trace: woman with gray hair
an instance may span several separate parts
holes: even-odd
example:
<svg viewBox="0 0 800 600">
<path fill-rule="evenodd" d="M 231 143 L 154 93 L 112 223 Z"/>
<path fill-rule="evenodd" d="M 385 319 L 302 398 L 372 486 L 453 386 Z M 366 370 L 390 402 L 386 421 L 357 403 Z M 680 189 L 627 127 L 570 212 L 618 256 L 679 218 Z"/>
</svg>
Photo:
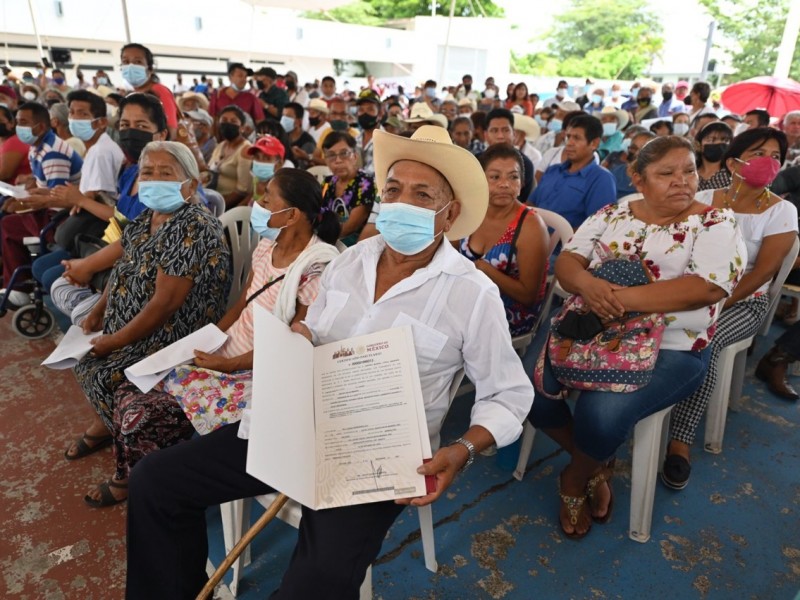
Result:
<svg viewBox="0 0 800 600">
<path fill-rule="evenodd" d="M 75 374 L 95 413 L 92 423 L 83 435 L 65 455 L 70 460 L 86 456 L 113 442 L 117 468 L 113 477 L 85 496 L 86 503 L 94 507 L 108 506 L 124 500 L 127 495 L 127 474 L 134 461 L 146 451 L 170 445 L 192 436 L 193 429 L 178 405 L 154 404 L 132 411 L 116 406 L 115 392 L 125 380 L 124 369 L 209 323 L 216 323 L 223 315 L 230 278 L 230 255 L 220 223 L 202 207 L 196 196 L 199 174 L 194 156 L 184 145 L 174 142 L 151 142 L 142 150 L 138 184 L 139 200 L 148 208 L 124 229 L 121 240 L 122 256 L 115 264 L 102 297 L 84 320 L 84 333 L 99 332 L 92 340 L 93 350 L 76 365 Z"/>
</svg>

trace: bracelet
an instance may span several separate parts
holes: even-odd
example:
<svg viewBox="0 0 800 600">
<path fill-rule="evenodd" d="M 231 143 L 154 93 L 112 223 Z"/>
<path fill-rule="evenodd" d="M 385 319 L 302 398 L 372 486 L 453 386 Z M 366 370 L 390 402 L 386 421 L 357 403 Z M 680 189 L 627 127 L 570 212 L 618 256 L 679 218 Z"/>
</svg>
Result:
<svg viewBox="0 0 800 600">
<path fill-rule="evenodd" d="M 474 461 L 476 452 L 474 445 L 470 441 L 460 437 L 449 444 L 454 445 L 459 444 L 465 447 L 468 451 L 468 458 L 466 462 L 459 471 L 461 472 L 465 471 Z"/>
</svg>

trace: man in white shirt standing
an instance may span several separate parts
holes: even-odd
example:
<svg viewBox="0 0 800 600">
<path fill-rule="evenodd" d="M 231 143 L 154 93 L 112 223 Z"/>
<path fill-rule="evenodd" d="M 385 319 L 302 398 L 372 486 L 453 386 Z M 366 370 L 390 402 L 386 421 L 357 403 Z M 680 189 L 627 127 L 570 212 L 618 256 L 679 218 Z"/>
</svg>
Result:
<svg viewBox="0 0 800 600">
<path fill-rule="evenodd" d="M 316 511 L 304 507 L 297 545 L 280 587 L 270 598 L 356 598 L 367 569 L 377 556 L 387 531 L 406 505 L 422 506 L 432 503 L 447 490 L 457 473 L 470 464 L 476 453 L 494 443 L 501 447 L 516 441 L 532 403 L 533 389 L 512 347 L 504 310 L 496 286 L 455 250 L 449 241 L 468 236 L 482 223 L 488 204 L 488 185 L 477 160 L 466 150 L 452 144 L 445 128 L 424 125 L 409 139 L 378 131 L 374 133 L 376 181 L 383 202 L 376 226 L 381 234 L 356 245 L 333 261 L 323 274 L 320 293 L 303 323 L 292 328 L 318 345 L 402 325 L 412 326 L 429 433 L 433 448 L 438 448 L 439 430 L 449 405 L 449 388 L 456 372 L 463 367 L 480 394 L 472 410 L 470 427 L 459 439 L 437 450 L 431 461 L 419 466 L 416 472 L 436 478 L 436 491 L 424 496 Z M 248 441 L 238 438 L 239 424 L 234 424 L 192 441 L 149 455 L 132 470 L 129 495 L 127 600 L 194 597 L 207 580 L 205 507 L 234 499 L 268 493 L 272 489 L 245 472 Z"/>
</svg>

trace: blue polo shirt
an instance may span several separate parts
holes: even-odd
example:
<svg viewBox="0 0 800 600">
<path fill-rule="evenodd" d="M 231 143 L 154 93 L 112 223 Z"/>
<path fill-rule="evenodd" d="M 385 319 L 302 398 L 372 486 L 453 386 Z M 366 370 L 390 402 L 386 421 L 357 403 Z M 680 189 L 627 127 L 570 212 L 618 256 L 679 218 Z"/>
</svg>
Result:
<svg viewBox="0 0 800 600">
<path fill-rule="evenodd" d="M 610 172 L 593 161 L 575 173 L 569 173 L 570 161 L 566 161 L 560 164 L 554 165 L 546 170 L 534 192 L 531 201 L 534 206 L 555 212 L 567 219 L 575 230 L 590 216 L 606 205 L 616 201 L 616 187 L 614 179 Z"/>
<path fill-rule="evenodd" d="M 30 147 L 28 156 L 32 173 L 39 188 L 52 188 L 69 183 L 76 185 L 80 182 L 83 160 L 66 142 L 57 137 L 53 131 L 49 130 L 43 137 L 39 143 Z"/>
</svg>

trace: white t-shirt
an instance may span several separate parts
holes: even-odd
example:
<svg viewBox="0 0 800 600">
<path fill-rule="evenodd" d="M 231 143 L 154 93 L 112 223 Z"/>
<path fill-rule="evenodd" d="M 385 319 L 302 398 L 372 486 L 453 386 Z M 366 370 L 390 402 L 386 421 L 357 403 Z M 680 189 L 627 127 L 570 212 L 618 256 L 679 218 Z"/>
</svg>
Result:
<svg viewBox="0 0 800 600">
<path fill-rule="evenodd" d="M 93 146 L 87 150 L 82 169 L 79 189 L 82 194 L 104 191 L 116 198 L 118 194 L 117 181 L 125 156 L 119 145 L 114 142 L 105 131 Z"/>
<path fill-rule="evenodd" d="M 752 271 L 758 256 L 760 247 L 765 237 L 778 234 L 798 231 L 798 214 L 797 209 L 790 201 L 782 200 L 767 208 L 763 213 L 743 213 L 735 212 L 735 206 L 732 207 L 747 249 L 747 259 L 745 274 Z M 713 200 L 714 188 L 696 193 L 696 199 L 705 204 L 711 205 Z M 755 291 L 754 295 L 767 292 L 771 283 L 767 281 Z"/>
<path fill-rule="evenodd" d="M 332 127 L 327 121 L 323 124 L 319 128 L 309 127 L 307 131 L 314 139 L 316 144 L 318 145 L 321 137 L 325 131 L 326 131 Z"/>
</svg>

